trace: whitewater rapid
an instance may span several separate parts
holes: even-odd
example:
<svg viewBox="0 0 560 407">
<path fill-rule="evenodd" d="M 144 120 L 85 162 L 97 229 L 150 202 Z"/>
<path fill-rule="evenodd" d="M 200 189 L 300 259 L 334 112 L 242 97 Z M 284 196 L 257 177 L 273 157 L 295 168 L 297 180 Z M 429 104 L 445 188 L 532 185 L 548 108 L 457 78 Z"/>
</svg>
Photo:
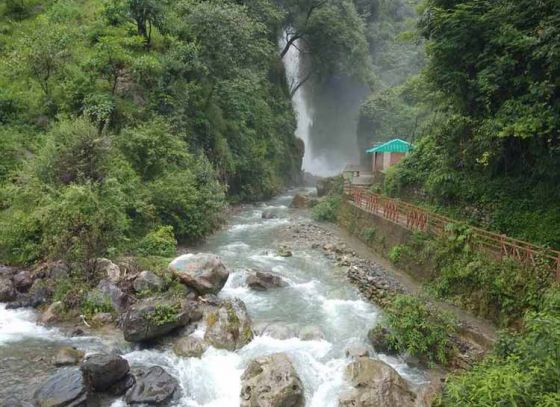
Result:
<svg viewBox="0 0 560 407">
<path fill-rule="evenodd" d="M 33 371 L 33 361 L 40 355 L 54 353 L 59 346 L 69 344 L 90 353 L 102 350 L 117 350 L 133 365 L 160 365 L 179 380 L 183 396 L 174 405 L 184 407 L 238 407 L 241 388 L 241 375 L 251 359 L 282 351 L 288 354 L 302 380 L 305 389 L 306 405 L 310 407 L 334 407 L 338 405 L 338 395 L 350 387 L 344 379 L 344 369 L 350 361 L 344 354 L 350 345 L 367 345 L 366 333 L 378 322 L 379 309 L 364 300 L 358 292 L 347 280 L 343 269 L 333 266 L 319 250 L 306 250 L 292 246 L 293 256 L 288 258 L 277 256 L 279 230 L 303 216 L 287 208 L 293 195 L 285 194 L 265 204 L 248 207 L 233 216 L 227 228 L 213 236 L 197 251 L 217 253 L 232 272 L 220 296 L 224 298 L 238 297 L 244 301 L 255 326 L 266 324 L 279 324 L 288 326 L 296 334 L 286 339 L 276 339 L 266 335 L 256 336 L 252 342 L 235 352 L 210 348 L 199 358 L 184 358 L 176 356 L 169 347 L 146 349 L 125 343 L 120 335 L 98 337 L 66 338 L 59 330 L 42 327 L 35 323 L 37 316 L 33 310 L 7 310 L 0 304 L 0 389 L 0 400 L 6 396 L 6 382 L 17 391 L 29 388 L 25 384 L 28 376 L 35 376 L 35 383 L 55 370 L 46 363 L 41 372 Z M 288 283 L 287 287 L 262 292 L 252 291 L 243 285 L 248 268 L 267 267 L 280 274 Z M 414 386 L 425 382 L 424 372 L 409 367 L 399 358 L 376 355 L 392 366 Z M 309 326 L 323 333 L 324 339 L 303 340 L 296 337 L 298 331 Z M 21 360 L 13 362 L 15 373 L 4 363 L 13 354 L 18 354 Z M 260 217 L 265 210 L 275 213 L 276 219 L 265 220 Z M 120 399 L 111 404 L 116 407 L 125 405 Z M 195 334 L 202 335 L 204 330 L 199 329 Z"/>
</svg>

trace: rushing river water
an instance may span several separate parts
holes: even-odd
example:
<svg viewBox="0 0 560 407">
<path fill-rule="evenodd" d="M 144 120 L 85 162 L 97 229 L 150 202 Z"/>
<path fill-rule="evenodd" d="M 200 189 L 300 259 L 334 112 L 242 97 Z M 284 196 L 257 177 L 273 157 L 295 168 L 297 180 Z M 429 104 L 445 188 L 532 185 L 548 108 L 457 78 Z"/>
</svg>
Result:
<svg viewBox="0 0 560 407">
<path fill-rule="evenodd" d="M 304 384 L 307 406 L 322 407 L 336 406 L 339 394 L 349 388 L 344 379 L 344 370 L 349 361 L 344 352 L 349 346 L 366 343 L 366 332 L 374 326 L 379 314 L 379 309 L 363 300 L 358 292 L 347 280 L 343 270 L 332 265 L 319 250 L 305 250 L 292 247 L 293 257 L 286 258 L 275 256 L 280 229 L 306 215 L 287 208 L 293 195 L 286 194 L 264 204 L 246 208 L 232 216 L 229 226 L 209 239 L 199 250 L 218 254 L 232 271 L 220 297 L 238 297 L 244 301 L 255 326 L 267 323 L 288 324 L 293 331 L 310 326 L 322 331 L 326 339 L 305 341 L 295 337 L 282 340 L 266 336 L 256 336 L 252 342 L 236 352 L 232 352 L 210 348 L 201 358 L 180 358 L 167 348 L 145 349 L 125 343 L 120 335 L 67 338 L 57 329 L 48 329 L 35 324 L 36 314 L 30 310 L 7 310 L 0 303 L 0 401 L 10 396 L 29 397 L 33 385 L 41 381 L 55 370 L 50 361 L 57 348 L 64 344 L 70 344 L 87 352 L 116 349 L 133 365 L 160 365 L 179 380 L 182 388 L 182 397 L 176 405 L 194 407 L 223 407 L 238 406 L 241 387 L 240 377 L 248 362 L 253 358 L 278 352 L 287 352 Z M 281 274 L 290 286 L 264 292 L 256 292 L 244 287 L 245 270 L 252 267 L 268 267 Z M 377 355 L 395 368 L 406 379 L 416 386 L 424 381 L 423 372 L 412 369 L 398 359 Z M 263 210 L 272 211 L 277 217 L 268 221 L 261 218 Z M 121 400 L 111 402 L 115 407 L 125 405 Z"/>
</svg>

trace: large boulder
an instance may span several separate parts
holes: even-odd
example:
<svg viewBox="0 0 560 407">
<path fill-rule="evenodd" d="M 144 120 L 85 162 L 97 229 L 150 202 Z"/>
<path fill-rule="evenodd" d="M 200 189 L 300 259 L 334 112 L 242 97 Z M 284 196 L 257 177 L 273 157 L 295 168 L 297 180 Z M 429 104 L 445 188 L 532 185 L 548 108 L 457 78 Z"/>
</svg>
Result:
<svg viewBox="0 0 560 407">
<path fill-rule="evenodd" d="M 208 349 L 208 344 L 201 338 L 194 336 L 187 336 L 179 339 L 174 343 L 173 347 L 174 351 L 178 356 L 187 357 L 199 357 Z"/>
<path fill-rule="evenodd" d="M 339 407 L 375 407 L 379 406 L 390 407 L 414 407 L 416 395 L 410 390 L 408 383 L 391 367 L 382 361 L 368 358 L 362 357 L 349 364 L 346 370 L 346 377 L 354 387 L 354 389 L 342 395 L 339 400 Z"/>
<path fill-rule="evenodd" d="M 218 307 L 207 312 L 205 318 L 207 326 L 204 339 L 207 343 L 217 348 L 233 351 L 241 348 L 250 342 L 253 338 L 252 323 L 247 311 L 244 303 L 237 299 L 223 301 Z"/>
<path fill-rule="evenodd" d="M 33 395 L 33 404 L 37 407 L 79 407 L 86 406 L 88 395 L 88 391 L 80 369 L 76 368 L 64 368 L 58 371 L 52 376 L 35 391 Z"/>
<path fill-rule="evenodd" d="M 9 276 L 0 275 L 0 302 L 10 302 L 15 300 L 17 295 L 14 284 L 13 283 Z"/>
<path fill-rule="evenodd" d="M 139 342 L 151 340 L 165 335 L 175 330 L 201 318 L 201 314 L 196 305 L 190 302 L 183 304 L 178 302 L 153 299 L 147 299 L 131 307 L 124 315 L 122 319 L 122 328 L 125 340 L 131 342 Z"/>
<path fill-rule="evenodd" d="M 210 294 L 217 294 L 224 286 L 229 276 L 229 272 L 219 257 L 213 254 L 200 253 L 198 254 L 187 254 L 174 259 L 169 266 L 170 271 L 184 284 L 192 288 L 201 295 Z"/>
<path fill-rule="evenodd" d="M 77 365 L 81 362 L 84 357 L 85 353 L 73 347 L 69 346 L 65 346 L 60 348 L 55 356 L 53 360 L 53 364 L 58 367 L 62 366 L 66 366 Z"/>
<path fill-rule="evenodd" d="M 178 383 L 176 379 L 170 375 L 162 368 L 157 365 L 148 369 L 143 370 L 135 375 L 136 382 L 126 394 L 126 402 L 130 405 L 155 405 L 160 406 L 164 403 L 168 403 L 172 398 L 178 387 Z"/>
<path fill-rule="evenodd" d="M 141 271 L 135 279 L 133 283 L 133 287 L 135 292 L 139 293 L 144 292 L 158 292 L 162 290 L 164 286 L 164 281 L 158 276 L 154 273 L 150 271 Z"/>
<path fill-rule="evenodd" d="M 83 361 L 80 367 L 82 371 L 85 381 L 90 388 L 96 391 L 105 391 L 126 377 L 130 369 L 127 360 L 116 354 L 99 353 L 88 356 L 85 361 Z"/>
<path fill-rule="evenodd" d="M 265 291 L 269 289 L 284 287 L 288 284 L 283 280 L 281 276 L 271 271 L 264 271 L 258 270 L 253 272 L 248 276 L 246 280 L 246 284 L 252 289 L 258 291 Z"/>
<path fill-rule="evenodd" d="M 241 407 L 303 407 L 305 402 L 303 385 L 289 358 L 284 353 L 280 353 L 256 359 L 251 361 L 242 376 Z"/>
<path fill-rule="evenodd" d="M 319 326 L 313 325 L 308 325 L 302 328 L 301 328 L 298 335 L 300 339 L 312 341 L 313 340 L 324 340 L 325 336 L 323 332 Z"/>
</svg>

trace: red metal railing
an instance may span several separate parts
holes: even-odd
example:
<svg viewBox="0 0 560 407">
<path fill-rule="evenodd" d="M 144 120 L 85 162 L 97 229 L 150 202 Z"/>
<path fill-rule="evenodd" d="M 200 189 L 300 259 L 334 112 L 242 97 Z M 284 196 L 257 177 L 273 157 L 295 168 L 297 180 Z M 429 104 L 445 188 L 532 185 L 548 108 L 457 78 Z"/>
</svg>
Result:
<svg viewBox="0 0 560 407">
<path fill-rule="evenodd" d="M 461 223 L 455 220 L 426 210 L 402 201 L 398 199 L 394 199 L 359 188 L 353 187 L 346 182 L 344 188 L 345 194 L 350 197 L 354 205 L 361 209 L 384 218 L 414 231 L 421 231 L 433 235 L 440 236 L 446 233 L 450 224 Z M 536 265 L 538 261 L 543 261 L 551 267 L 556 274 L 556 278 L 560 281 L 560 252 L 517 239 L 475 227 L 469 226 L 474 242 L 482 249 L 501 258 L 507 257 L 528 265 Z"/>
</svg>

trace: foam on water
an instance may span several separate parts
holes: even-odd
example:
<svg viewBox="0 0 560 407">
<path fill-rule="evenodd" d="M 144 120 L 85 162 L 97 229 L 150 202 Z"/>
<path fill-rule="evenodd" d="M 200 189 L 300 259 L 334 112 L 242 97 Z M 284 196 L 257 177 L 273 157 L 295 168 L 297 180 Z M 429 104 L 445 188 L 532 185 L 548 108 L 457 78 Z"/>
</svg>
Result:
<svg viewBox="0 0 560 407">
<path fill-rule="evenodd" d="M 36 324 L 37 316 L 33 310 L 26 309 L 8 310 L 5 304 L 0 304 L 0 346 L 8 344 L 13 342 L 17 342 L 27 338 L 37 338 L 46 339 L 53 338 L 57 334 L 56 330 L 46 328 Z"/>
</svg>

